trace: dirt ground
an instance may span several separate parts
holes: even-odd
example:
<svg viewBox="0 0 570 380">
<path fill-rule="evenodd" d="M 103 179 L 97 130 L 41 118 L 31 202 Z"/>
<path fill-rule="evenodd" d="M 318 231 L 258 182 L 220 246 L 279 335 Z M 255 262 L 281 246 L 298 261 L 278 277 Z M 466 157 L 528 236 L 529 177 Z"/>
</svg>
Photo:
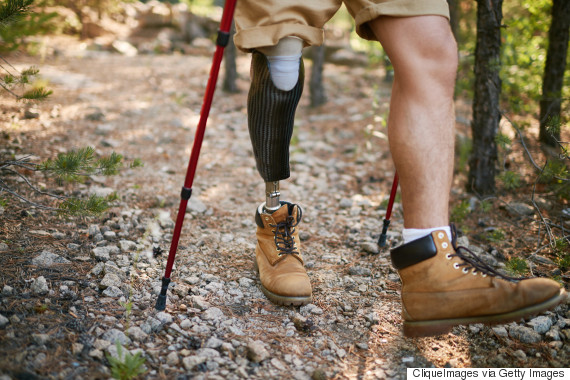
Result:
<svg viewBox="0 0 570 380">
<path fill-rule="evenodd" d="M 259 292 L 253 265 L 255 207 L 264 199 L 264 187 L 256 172 L 248 137 L 245 111 L 250 57 L 238 56 L 239 94 L 216 93 L 195 179 L 192 209 L 186 218 L 173 279 L 183 291 L 170 291 L 167 312 L 180 326 L 186 317 L 207 330 L 178 331 L 172 325 L 132 344 L 128 349 L 141 349 L 147 359 L 145 378 L 328 378 L 349 379 L 404 378 L 406 367 L 569 367 L 568 335 L 556 341 L 543 337 L 539 342 L 525 343 L 486 326 L 458 327 L 444 337 L 405 339 L 401 331 L 399 280 L 389 261 L 388 250 L 369 254 L 379 233 L 394 172 L 385 135 L 390 84 L 383 81 L 383 70 L 326 65 L 324 74 L 329 103 L 312 110 L 305 95 L 299 107 L 292 149 L 292 179 L 281 183 L 284 199 L 299 202 L 304 209 L 302 238 L 314 291 L 313 308 L 276 307 Z M 107 329 L 142 325 L 154 314 L 155 288 L 162 275 L 171 236 L 171 226 L 163 226 L 163 235 L 148 243 L 148 229 L 133 229 L 123 238 L 155 251 L 154 257 L 131 269 L 132 313 L 127 316 L 119 297 L 103 296 L 93 269 L 97 265 L 90 225 L 114 227 L 123 217 L 153 220 L 164 210 L 174 219 L 211 62 L 210 52 L 192 55 L 141 55 L 133 57 L 84 49 L 75 40 L 50 40 L 58 54 L 31 57 L 17 54 L 8 58 L 17 69 L 36 64 L 54 95 L 43 103 L 26 106 L 2 96 L 2 154 L 31 155 L 36 162 L 79 147 L 94 146 L 97 154 L 121 153 L 127 162 L 139 157 L 145 165 L 108 178 L 97 176 L 81 185 L 61 187 L 63 191 L 84 194 L 100 188 L 116 190 L 120 200 L 99 218 L 66 219 L 10 198 L 0 217 L 0 239 L 8 248 L 0 254 L 0 287 L 10 286 L 15 292 L 2 294 L 0 313 L 11 321 L 0 330 L 0 374 L 12 378 L 109 378 L 109 362 L 92 349 Z M 532 182 L 517 192 L 499 191 L 490 211 L 473 210 L 458 226 L 472 244 L 487 252 L 497 251 L 506 259 L 517 255 L 527 258 L 546 242 L 538 234 L 540 222 L 536 215 L 524 216 L 509 213 L 507 204 L 528 201 Z M 214 335 L 231 346 L 214 365 L 197 368 L 184 361 Z M 568 274 L 560 271 L 545 248 L 541 254 L 549 260 L 533 264 L 533 274 L 558 278 L 568 288 Z M 204 297 L 210 305 L 219 308 L 231 323 L 208 324 L 203 310 L 192 303 L 191 295 Z M 263 342 L 270 355 L 264 362 L 240 361 L 244 355 L 241 350 L 250 340 Z M 68 259 L 70 263 L 42 267 L 32 264 L 32 259 L 47 250 Z M 465 172 L 458 170 L 453 191 L 454 206 L 474 196 L 464 192 Z M 389 237 L 390 244 L 398 245 L 403 216 L 397 203 Z M 44 296 L 30 291 L 32 281 L 42 275 L 52 290 Z M 542 196 L 553 216 L 569 206 L 546 196 Z M 505 239 L 496 243 L 484 238 L 492 227 L 504 231 Z M 567 303 L 549 314 L 556 321 L 570 318 Z M 457 100 L 458 121 L 470 119 L 469 105 Z M 26 173 L 33 181 L 57 187 L 37 173 Z M 304 328 L 291 328 L 297 314 L 308 320 Z M 525 159 L 522 153 L 509 156 L 512 165 L 522 165 Z M 468 135 L 468 125 L 458 122 L 458 136 Z M 179 350 L 179 360 L 165 361 L 168 353 Z M 27 196 L 32 196 L 23 183 L 12 182 Z M 224 285 L 214 291 L 207 287 L 211 283 Z M 39 117 L 25 118 L 25 109 Z M 256 282 L 248 288 L 244 278 Z M 75 296 L 64 294 L 69 287 Z"/>
</svg>

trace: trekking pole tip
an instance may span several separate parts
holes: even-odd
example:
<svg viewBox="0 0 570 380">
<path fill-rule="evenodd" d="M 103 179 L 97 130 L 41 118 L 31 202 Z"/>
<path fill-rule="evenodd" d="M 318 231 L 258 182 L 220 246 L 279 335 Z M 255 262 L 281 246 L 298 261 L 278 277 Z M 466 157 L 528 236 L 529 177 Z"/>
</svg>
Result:
<svg viewBox="0 0 570 380">
<path fill-rule="evenodd" d="M 170 278 L 163 277 L 162 280 L 162 284 L 160 293 L 156 302 L 155 309 L 160 311 L 164 311 L 166 307 L 167 296 L 166 295 L 170 281 L 171 281 Z"/>
<path fill-rule="evenodd" d="M 167 298 L 166 295 L 159 295 L 155 305 L 155 309 L 159 311 L 164 311 L 166 307 L 166 302 Z"/>
<path fill-rule="evenodd" d="M 387 242 L 387 233 L 388 227 L 390 223 L 390 220 L 384 219 L 383 223 L 383 227 L 382 232 L 378 240 L 378 246 L 382 248 L 386 246 Z"/>
</svg>

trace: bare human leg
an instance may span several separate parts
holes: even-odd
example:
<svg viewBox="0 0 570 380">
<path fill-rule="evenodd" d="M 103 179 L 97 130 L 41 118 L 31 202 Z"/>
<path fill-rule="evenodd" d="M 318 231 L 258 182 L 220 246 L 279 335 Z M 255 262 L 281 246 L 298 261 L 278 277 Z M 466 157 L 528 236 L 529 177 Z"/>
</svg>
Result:
<svg viewBox="0 0 570 380">
<path fill-rule="evenodd" d="M 453 168 L 454 144 L 454 116 L 453 95 L 457 64 L 457 47 L 447 19 L 440 16 L 420 16 L 418 17 L 382 17 L 373 21 L 370 25 L 389 56 L 394 67 L 394 80 L 388 125 L 391 152 L 399 175 L 404 213 L 404 227 L 409 228 L 426 228 L 444 226 L 449 224 L 448 207 Z"/>
</svg>

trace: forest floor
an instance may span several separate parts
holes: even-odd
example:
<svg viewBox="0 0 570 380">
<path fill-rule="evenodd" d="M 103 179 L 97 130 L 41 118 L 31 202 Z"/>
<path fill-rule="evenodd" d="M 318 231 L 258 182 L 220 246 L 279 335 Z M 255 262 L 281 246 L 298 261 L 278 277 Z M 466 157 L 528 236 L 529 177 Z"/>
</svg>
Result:
<svg viewBox="0 0 570 380">
<path fill-rule="evenodd" d="M 29 106 L 2 97 L 0 157 L 30 155 L 34 163 L 74 149 L 92 145 L 99 156 L 119 152 L 127 162 L 139 157 L 145 165 L 110 177 L 96 176 L 77 186 L 62 186 L 63 192 L 81 194 L 117 192 L 119 199 L 102 217 L 68 219 L 33 207 L 5 194 L 0 194 L 6 201 L 0 216 L 0 379 L 41 378 L 109 378 L 112 367 L 106 355 L 116 355 L 115 342 L 145 358 L 145 378 L 183 378 L 226 379 L 243 378 L 348 379 L 405 378 L 407 367 L 567 367 L 570 363 L 570 314 L 567 302 L 535 319 L 491 327 L 480 325 L 454 328 L 451 333 L 434 338 L 409 339 L 402 336 L 398 277 L 390 264 L 388 248 L 379 251 L 376 245 L 394 172 L 388 148 L 385 125 L 391 88 L 380 69 L 325 65 L 324 76 L 329 102 L 320 108 L 309 108 L 308 87 L 299 107 L 291 150 L 292 178 L 281 183 L 282 198 L 302 205 L 301 241 L 314 291 L 313 303 L 302 308 L 273 306 L 262 294 L 253 264 L 255 241 L 255 209 L 264 199 L 264 186 L 255 169 L 247 129 L 246 103 L 249 72 L 249 56 L 238 55 L 239 93 L 227 94 L 218 89 L 211 111 L 169 291 L 166 312 L 153 309 L 165 265 L 182 186 L 211 63 L 211 53 L 188 55 L 141 55 L 133 57 L 83 49 L 77 41 L 51 39 L 55 53 L 46 57 L 10 56 L 10 63 L 18 68 L 36 64 L 53 94 L 47 101 Z M 568 288 L 568 273 L 560 270 L 531 202 L 534 173 L 529 169 L 519 190 L 508 192 L 501 187 L 485 208 L 472 194 L 465 193 L 465 169 L 459 165 L 454 181 L 452 209 L 464 243 L 501 268 L 513 257 L 527 260 L 534 275 L 555 277 Z M 568 228 L 568 205 L 539 190 L 541 213 Z M 470 104 L 457 100 L 458 141 L 469 135 Z M 389 236 L 391 246 L 400 244 L 401 206 L 396 204 Z M 523 149 L 516 148 L 505 160 L 513 167 L 528 167 Z M 21 194 L 45 203 L 14 177 L 6 178 Z M 25 172 L 35 184 L 58 187 L 38 173 Z M 530 144 L 529 149 L 538 156 L 541 152 Z"/>
</svg>

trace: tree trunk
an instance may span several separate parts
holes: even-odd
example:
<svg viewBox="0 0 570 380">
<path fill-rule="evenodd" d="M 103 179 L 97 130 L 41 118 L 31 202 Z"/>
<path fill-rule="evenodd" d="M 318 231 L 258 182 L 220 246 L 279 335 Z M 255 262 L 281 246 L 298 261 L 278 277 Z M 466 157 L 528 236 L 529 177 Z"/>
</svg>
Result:
<svg viewBox="0 0 570 380">
<path fill-rule="evenodd" d="M 560 139 L 560 118 L 562 98 L 562 91 L 564 75 L 566 64 L 569 40 L 570 20 L 570 0 L 553 0 L 552 15 L 552 20 L 548 36 L 549 42 L 543 79 L 542 92 L 542 98 L 540 102 L 540 128 L 539 139 L 542 143 L 552 147 L 557 147 Z M 557 128 L 547 128 L 552 125 L 559 127 Z"/>
<path fill-rule="evenodd" d="M 225 74 L 223 84 L 223 90 L 230 93 L 235 93 L 239 92 L 239 90 L 236 83 L 238 74 L 237 73 L 236 62 L 237 50 L 233 41 L 233 37 L 235 33 L 235 28 L 233 22 L 230 30 L 231 32 L 229 42 L 224 51 L 225 69 Z"/>
<path fill-rule="evenodd" d="M 326 103 L 327 99 L 323 83 L 323 70 L 325 58 L 325 49 L 324 44 L 320 46 L 314 46 L 312 49 L 312 60 L 313 62 L 311 71 L 310 86 L 310 103 L 311 107 L 317 107 Z"/>
<path fill-rule="evenodd" d="M 499 98 L 501 90 L 501 81 L 499 76 L 500 66 L 502 7 L 502 0 L 478 0 L 477 19 L 477 36 L 475 54 L 475 82 L 473 108 L 473 121 L 471 126 L 473 141 L 473 149 L 469 164 L 470 170 L 469 174 L 468 189 L 483 195 L 492 194 L 495 189 L 495 179 L 497 155 L 497 146 L 495 140 L 501 116 L 499 108 Z"/>
</svg>

